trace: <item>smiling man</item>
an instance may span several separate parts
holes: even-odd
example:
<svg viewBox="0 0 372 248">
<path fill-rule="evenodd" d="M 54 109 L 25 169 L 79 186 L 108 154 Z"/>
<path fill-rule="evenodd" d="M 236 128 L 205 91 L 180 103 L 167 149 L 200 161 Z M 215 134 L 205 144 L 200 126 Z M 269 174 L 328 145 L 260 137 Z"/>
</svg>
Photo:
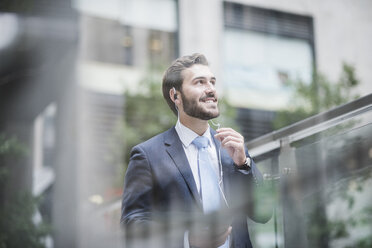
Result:
<svg viewBox="0 0 372 248">
<path fill-rule="evenodd" d="M 253 213 L 252 189 L 261 185 L 262 176 L 245 148 L 243 136 L 231 128 L 220 128 L 215 131 L 209 127 L 208 120 L 219 117 L 218 96 L 216 89 L 216 79 L 209 67 L 206 58 L 201 53 L 188 56 L 184 56 L 174 61 L 164 74 L 162 88 L 164 97 L 172 111 L 178 116 L 176 126 L 138 145 L 133 148 L 125 178 L 121 222 L 125 229 L 128 247 L 252 247 L 248 233 L 247 216 Z"/>
</svg>

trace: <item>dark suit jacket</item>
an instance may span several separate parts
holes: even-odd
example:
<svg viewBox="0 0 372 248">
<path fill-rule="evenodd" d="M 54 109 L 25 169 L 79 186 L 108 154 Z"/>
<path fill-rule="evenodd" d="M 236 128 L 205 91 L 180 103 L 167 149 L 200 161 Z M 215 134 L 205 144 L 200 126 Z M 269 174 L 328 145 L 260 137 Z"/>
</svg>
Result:
<svg viewBox="0 0 372 248">
<path fill-rule="evenodd" d="M 127 236 L 144 238 L 154 233 L 162 233 L 164 247 L 183 247 L 183 233 L 189 228 L 192 221 L 202 216 L 202 203 L 186 156 L 181 142 L 174 127 L 136 146 L 132 150 L 130 160 L 125 178 L 122 206 L 121 223 L 127 231 Z M 246 216 L 251 215 L 253 207 L 252 189 L 262 182 L 262 176 L 253 162 L 248 174 L 244 174 L 236 168 L 232 160 L 225 150 L 221 148 L 221 161 L 224 174 L 223 178 L 225 195 L 229 204 L 229 208 L 234 214 L 226 214 L 226 223 L 232 226 L 232 242 L 234 247 L 251 247 L 247 225 Z M 220 142 L 215 139 L 216 149 L 220 148 Z M 135 236 L 131 230 L 138 230 Z M 213 140 L 215 131 L 211 129 Z M 168 233 L 172 233 L 172 237 L 166 237 Z"/>
</svg>

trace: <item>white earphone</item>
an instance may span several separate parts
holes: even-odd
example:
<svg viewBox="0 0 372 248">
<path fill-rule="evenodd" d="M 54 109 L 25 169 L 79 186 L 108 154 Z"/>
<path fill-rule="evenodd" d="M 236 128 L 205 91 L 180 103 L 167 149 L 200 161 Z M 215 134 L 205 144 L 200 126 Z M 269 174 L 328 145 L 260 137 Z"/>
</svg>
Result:
<svg viewBox="0 0 372 248">
<path fill-rule="evenodd" d="M 174 100 L 178 99 L 177 98 L 177 93 L 175 87 L 173 87 Z"/>
</svg>

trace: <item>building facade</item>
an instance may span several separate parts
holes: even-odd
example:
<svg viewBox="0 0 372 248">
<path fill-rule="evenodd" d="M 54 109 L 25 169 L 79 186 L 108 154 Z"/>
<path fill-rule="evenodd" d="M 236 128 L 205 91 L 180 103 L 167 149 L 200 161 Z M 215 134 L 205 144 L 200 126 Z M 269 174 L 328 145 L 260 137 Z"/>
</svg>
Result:
<svg viewBox="0 0 372 248">
<path fill-rule="evenodd" d="M 287 106 L 291 92 L 285 84 L 286 80 L 300 79 L 309 83 L 315 68 L 334 81 L 338 79 L 344 62 L 352 64 L 361 83 L 356 92 L 362 96 L 371 93 L 372 72 L 369 68 L 372 63 L 372 58 L 369 54 L 369 46 L 372 42 L 372 2 L 367 0 L 326 1 L 290 0 L 239 0 L 233 1 L 211 0 L 120 0 L 102 1 L 76 0 L 72 1 L 17 1 L 13 3 L 6 1 L 0 4 L 0 25 L 5 32 L 0 38 L 0 132 L 16 136 L 30 148 L 30 155 L 20 162 L 24 166 L 15 170 L 10 193 L 22 189 L 32 189 L 34 196 L 43 196 L 44 200 L 38 211 L 39 217 L 50 222 L 55 229 L 46 242 L 47 247 L 102 247 L 108 244 L 112 247 L 122 247 L 121 232 L 119 228 L 120 200 L 122 181 L 124 150 L 122 140 L 126 134 L 120 133 L 124 114 L 124 91 L 141 92 L 140 81 L 149 76 L 160 84 L 162 70 L 179 56 L 199 52 L 206 55 L 218 80 L 218 90 L 237 110 L 237 121 L 247 141 L 272 131 L 272 123 L 276 111 Z M 272 245 L 259 242 L 263 237 L 253 231 L 253 238 L 261 248 Z"/>
</svg>

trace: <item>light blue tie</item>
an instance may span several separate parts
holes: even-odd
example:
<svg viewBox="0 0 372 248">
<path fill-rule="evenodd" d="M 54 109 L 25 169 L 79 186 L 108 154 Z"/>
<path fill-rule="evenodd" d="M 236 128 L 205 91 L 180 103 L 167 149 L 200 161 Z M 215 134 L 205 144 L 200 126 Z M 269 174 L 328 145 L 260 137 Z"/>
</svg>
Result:
<svg viewBox="0 0 372 248">
<path fill-rule="evenodd" d="M 209 213 L 215 211 L 219 209 L 221 204 L 221 199 L 218 182 L 217 176 L 212 166 L 211 160 L 210 160 L 208 152 L 208 145 L 209 141 L 207 137 L 202 136 L 198 136 L 198 137 L 194 139 L 192 143 L 198 148 L 198 164 L 201 196 L 203 205 L 203 209 L 204 213 Z"/>
<path fill-rule="evenodd" d="M 203 209 L 204 213 L 208 213 L 219 210 L 221 206 L 221 198 L 218 180 L 217 176 L 212 166 L 208 151 L 208 145 L 209 141 L 207 137 L 201 136 L 196 137 L 192 142 L 198 149 L 198 164 L 201 196 L 203 205 Z M 219 246 L 219 248 L 229 248 L 229 236 L 222 246 Z"/>
</svg>

